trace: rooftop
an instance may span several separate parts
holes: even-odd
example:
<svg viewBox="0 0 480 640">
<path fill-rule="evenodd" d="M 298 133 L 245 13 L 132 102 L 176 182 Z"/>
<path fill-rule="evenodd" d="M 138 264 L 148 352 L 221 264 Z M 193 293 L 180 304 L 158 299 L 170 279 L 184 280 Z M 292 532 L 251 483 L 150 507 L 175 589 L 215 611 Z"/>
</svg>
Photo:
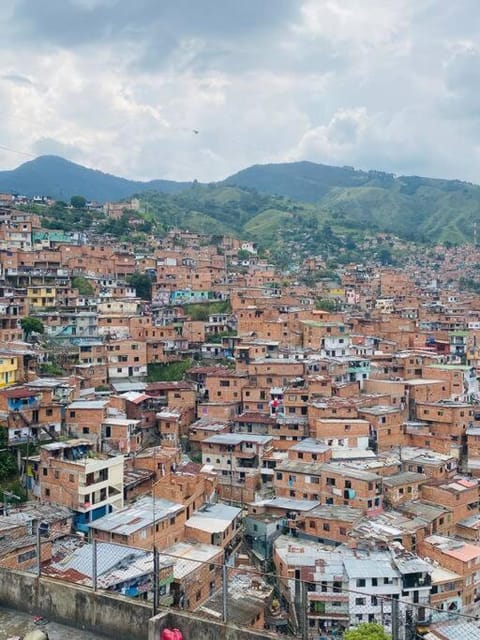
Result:
<svg viewBox="0 0 480 640">
<path fill-rule="evenodd" d="M 474 545 L 457 539 L 441 536 L 433 535 L 425 538 L 425 542 L 440 550 L 443 553 L 459 560 L 466 562 L 480 557 L 480 546 Z"/>
<path fill-rule="evenodd" d="M 292 498 L 276 497 L 277 498 L 268 499 L 252 503 L 250 505 L 260 507 L 264 506 L 271 509 L 281 509 L 286 511 L 307 512 L 320 505 L 320 501 L 308 500 L 301 500 Z"/>
<path fill-rule="evenodd" d="M 90 528 L 96 530 L 114 533 L 121 535 L 128 536 L 146 527 L 150 527 L 154 523 L 174 516 L 184 509 L 183 505 L 164 499 L 154 499 L 146 495 L 133 504 L 111 513 L 90 523 Z"/>
<path fill-rule="evenodd" d="M 385 477 L 383 481 L 384 485 L 393 487 L 425 481 L 427 480 L 427 476 L 425 474 L 412 472 L 401 472 L 394 475 Z"/>
<path fill-rule="evenodd" d="M 68 410 L 80 410 L 89 409 L 98 410 L 106 408 L 108 405 L 108 400 L 79 400 L 73 402 L 68 405 Z"/>
<path fill-rule="evenodd" d="M 261 445 L 265 445 L 272 441 L 273 437 L 260 435 L 246 434 L 223 433 L 208 437 L 202 442 L 209 444 L 238 445 L 247 442 L 255 443 Z"/>
<path fill-rule="evenodd" d="M 232 523 L 235 519 L 239 517 L 242 511 L 241 509 L 220 503 L 206 505 L 194 513 L 186 522 L 186 526 L 211 533 L 217 533 L 224 532 Z"/>
<path fill-rule="evenodd" d="M 212 562 L 222 562 L 223 555 L 223 551 L 220 547 L 203 543 L 183 542 L 179 542 L 164 550 L 164 552 L 160 554 L 160 558 L 172 559 L 174 563 L 174 579 L 181 579 L 189 575 L 191 572 L 201 568 L 203 563 Z"/>
</svg>

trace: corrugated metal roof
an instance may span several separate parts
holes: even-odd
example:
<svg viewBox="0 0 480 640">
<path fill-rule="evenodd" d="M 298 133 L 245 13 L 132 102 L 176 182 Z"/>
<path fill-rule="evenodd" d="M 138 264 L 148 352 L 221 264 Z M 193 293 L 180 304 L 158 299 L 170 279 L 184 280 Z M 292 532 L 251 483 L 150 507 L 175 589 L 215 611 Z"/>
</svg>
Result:
<svg viewBox="0 0 480 640">
<path fill-rule="evenodd" d="M 394 578 L 399 578 L 399 573 L 393 566 L 391 557 L 389 555 L 373 554 L 367 558 L 344 557 L 343 561 L 345 570 L 349 578 L 372 578 L 372 577 L 393 579 Z"/>
<path fill-rule="evenodd" d="M 132 505 L 123 508 L 96 520 L 89 524 L 90 528 L 97 530 L 105 531 L 127 536 L 148 526 L 155 522 L 171 517 L 180 511 L 184 509 L 183 505 L 164 499 L 156 498 L 154 502 L 151 497 L 144 497 Z"/>
</svg>

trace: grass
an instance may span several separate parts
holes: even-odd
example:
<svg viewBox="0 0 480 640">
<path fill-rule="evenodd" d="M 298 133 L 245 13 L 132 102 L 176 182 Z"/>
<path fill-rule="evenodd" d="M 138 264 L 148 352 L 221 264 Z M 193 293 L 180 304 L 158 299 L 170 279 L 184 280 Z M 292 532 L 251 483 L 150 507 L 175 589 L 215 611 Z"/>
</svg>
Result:
<svg viewBox="0 0 480 640">
<path fill-rule="evenodd" d="M 208 316 L 215 314 L 230 313 L 231 309 L 230 300 L 225 300 L 223 301 L 219 301 L 200 303 L 181 304 L 181 305 L 186 315 L 190 316 L 193 321 L 208 321 Z"/>
<path fill-rule="evenodd" d="M 163 364 L 161 363 L 152 363 L 147 365 L 147 381 L 149 382 L 172 381 L 182 380 L 185 373 L 192 365 L 192 359 L 187 359 L 181 361 Z"/>
</svg>

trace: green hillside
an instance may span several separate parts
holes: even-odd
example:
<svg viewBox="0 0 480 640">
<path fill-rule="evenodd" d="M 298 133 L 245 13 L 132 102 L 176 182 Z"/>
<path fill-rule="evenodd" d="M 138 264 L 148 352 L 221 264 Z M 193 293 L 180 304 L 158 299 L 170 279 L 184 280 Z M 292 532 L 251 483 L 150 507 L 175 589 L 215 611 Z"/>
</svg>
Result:
<svg viewBox="0 0 480 640">
<path fill-rule="evenodd" d="M 480 220 L 480 186 L 458 181 L 395 175 L 378 171 L 358 171 L 350 167 L 335 167 L 307 162 L 252 166 L 220 182 L 207 185 L 169 181 L 136 182 L 95 171 L 53 156 L 42 156 L 11 171 L 0 172 L 0 191 L 12 191 L 29 195 L 48 194 L 67 201 L 75 194 L 99 200 L 121 200 L 136 194 L 142 198 L 141 214 L 146 222 L 136 230 L 147 233 L 175 226 L 205 233 L 250 236 L 264 246 L 281 243 L 288 237 L 310 245 L 324 240 L 321 231 L 326 223 L 336 236 L 350 234 L 359 238 L 366 232 L 389 232 L 405 239 L 429 243 L 444 242 L 460 243 L 471 239 L 474 223 Z M 121 223 L 100 222 L 98 228 L 99 232 L 121 235 L 130 231 L 127 219 Z M 48 217 L 44 225 L 53 228 L 59 221 L 63 228 L 69 228 L 68 213 L 64 211 Z M 79 226 L 86 228 L 90 225 L 86 221 Z"/>
<path fill-rule="evenodd" d="M 251 238 L 266 248 L 288 237 L 311 244 L 323 240 L 322 229 L 327 224 L 336 236 L 355 235 L 359 239 L 367 233 L 387 232 L 408 240 L 429 243 L 446 241 L 459 243 L 471 240 L 474 222 L 480 219 L 480 187 L 457 182 L 424 180 L 422 184 L 416 185 L 415 181 L 420 179 L 399 178 L 384 187 L 374 184 L 331 188 L 317 203 L 299 202 L 282 196 L 262 194 L 249 188 L 227 186 L 223 184 L 209 185 L 196 185 L 177 194 L 147 194 L 142 196 L 145 208 L 166 228 L 174 226 L 207 233 L 227 233 Z"/>
</svg>

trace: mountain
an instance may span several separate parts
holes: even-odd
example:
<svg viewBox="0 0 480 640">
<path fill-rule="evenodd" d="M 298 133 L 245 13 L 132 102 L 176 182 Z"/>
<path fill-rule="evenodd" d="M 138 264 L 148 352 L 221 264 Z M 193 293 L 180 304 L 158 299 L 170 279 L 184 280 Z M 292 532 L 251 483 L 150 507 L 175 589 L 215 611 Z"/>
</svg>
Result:
<svg viewBox="0 0 480 640">
<path fill-rule="evenodd" d="M 290 233 L 296 234 L 294 227 L 334 224 L 338 234 L 370 230 L 388 232 L 404 238 L 431 242 L 446 241 L 458 243 L 471 239 L 474 225 L 480 220 L 480 187 L 466 182 L 409 176 L 397 176 L 379 171 L 359 171 L 349 167 L 336 167 L 309 162 L 257 165 L 245 169 L 220 182 L 207 185 L 163 180 L 133 181 L 89 169 L 56 156 L 42 156 L 11 171 L 0 172 L 0 192 L 12 192 L 27 195 L 49 195 L 55 198 L 68 201 L 72 195 L 81 195 L 100 202 L 121 200 L 141 193 L 147 198 L 158 221 L 167 226 L 172 223 L 193 229 L 221 233 L 230 232 L 253 235 L 262 242 Z"/>
<path fill-rule="evenodd" d="M 259 190 L 264 193 L 276 194 L 307 203 L 312 203 L 346 229 L 370 229 L 389 232 L 407 238 L 433 242 L 446 241 L 457 243 L 471 239 L 474 224 L 480 220 L 480 186 L 456 180 L 433 179 L 414 176 L 397 176 L 379 171 L 359 171 L 349 167 L 335 167 L 307 162 L 281 164 L 256 165 L 236 173 L 225 180 L 224 184 Z"/>
<path fill-rule="evenodd" d="M 329 192 L 332 187 L 357 187 L 368 184 L 373 178 L 386 184 L 391 183 L 393 176 L 382 172 L 367 172 L 355 170 L 351 167 L 337 167 L 304 161 L 302 162 L 256 165 L 245 169 L 227 178 L 224 182 L 226 184 L 256 189 L 261 192 L 281 195 L 297 200 L 309 202 L 317 202 Z"/>
<path fill-rule="evenodd" d="M 135 181 L 122 178 L 96 170 L 90 169 L 57 156 L 45 155 L 24 163 L 13 170 L 0 172 L 0 192 L 16 193 L 32 197 L 36 195 L 47 195 L 53 198 L 68 201 L 72 195 L 82 195 L 88 199 L 101 202 L 122 200 L 131 196 L 135 193 L 141 193 L 158 190 L 167 193 L 177 193 L 191 184 L 165 180 L 155 180 L 147 182 Z"/>
</svg>

